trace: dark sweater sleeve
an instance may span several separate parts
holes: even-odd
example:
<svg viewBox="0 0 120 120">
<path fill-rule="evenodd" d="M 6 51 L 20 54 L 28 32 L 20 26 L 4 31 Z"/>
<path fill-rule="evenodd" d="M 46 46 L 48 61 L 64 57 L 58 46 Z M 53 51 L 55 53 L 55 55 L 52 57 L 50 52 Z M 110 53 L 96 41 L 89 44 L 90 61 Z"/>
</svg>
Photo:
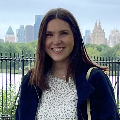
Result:
<svg viewBox="0 0 120 120">
<path fill-rule="evenodd" d="M 114 91 L 112 87 L 112 85 L 108 77 L 102 70 L 98 69 L 94 69 L 91 75 L 90 80 L 91 83 L 95 89 L 94 93 L 96 101 L 97 101 L 95 108 L 96 113 L 98 117 L 98 119 L 103 120 L 119 120 L 118 111 L 115 100 Z"/>
<path fill-rule="evenodd" d="M 19 97 L 15 99 L 18 99 L 18 103 L 17 108 L 15 112 L 15 120 L 21 120 L 20 116 L 21 112 L 20 113 L 20 108 L 21 94 L 21 89 L 23 92 L 24 87 L 26 87 L 28 85 L 30 77 L 30 74 L 26 74 L 22 79 L 22 80 L 18 93 L 19 91 L 19 95 L 16 97 Z"/>
</svg>

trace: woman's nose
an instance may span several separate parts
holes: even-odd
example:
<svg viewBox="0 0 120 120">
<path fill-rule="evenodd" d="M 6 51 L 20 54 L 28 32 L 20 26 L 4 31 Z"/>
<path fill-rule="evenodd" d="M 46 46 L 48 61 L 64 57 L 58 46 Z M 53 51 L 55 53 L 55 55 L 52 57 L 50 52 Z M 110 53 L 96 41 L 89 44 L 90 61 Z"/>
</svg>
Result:
<svg viewBox="0 0 120 120">
<path fill-rule="evenodd" d="M 55 44 L 61 44 L 62 41 L 58 35 L 55 35 L 53 38 L 53 44 L 57 45 Z"/>
</svg>

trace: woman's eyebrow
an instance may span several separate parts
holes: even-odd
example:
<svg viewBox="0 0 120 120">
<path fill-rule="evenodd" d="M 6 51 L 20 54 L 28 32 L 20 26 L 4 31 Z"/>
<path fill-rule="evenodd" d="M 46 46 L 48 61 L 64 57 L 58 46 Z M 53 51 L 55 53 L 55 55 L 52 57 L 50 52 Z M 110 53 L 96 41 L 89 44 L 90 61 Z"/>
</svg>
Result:
<svg viewBox="0 0 120 120">
<path fill-rule="evenodd" d="M 70 30 L 64 29 L 59 31 L 57 32 L 70 32 Z M 46 33 L 54 33 L 54 31 L 46 31 Z"/>
<path fill-rule="evenodd" d="M 51 31 L 46 31 L 46 33 L 54 33 Z"/>
<path fill-rule="evenodd" d="M 71 31 L 66 29 L 64 30 L 59 30 L 62 31 Z"/>
<path fill-rule="evenodd" d="M 64 32 L 68 32 L 69 34 L 70 30 L 60 30 L 59 33 Z"/>
</svg>

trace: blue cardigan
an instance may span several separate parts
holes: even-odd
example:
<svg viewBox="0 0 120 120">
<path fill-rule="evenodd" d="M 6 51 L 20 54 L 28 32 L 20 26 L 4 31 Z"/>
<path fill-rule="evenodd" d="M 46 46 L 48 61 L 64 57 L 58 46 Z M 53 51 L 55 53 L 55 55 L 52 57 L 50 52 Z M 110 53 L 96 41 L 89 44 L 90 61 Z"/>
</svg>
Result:
<svg viewBox="0 0 120 120">
<path fill-rule="evenodd" d="M 115 101 L 113 87 L 112 89 L 111 84 L 107 76 L 102 70 L 98 69 L 93 69 L 87 82 L 86 77 L 87 70 L 80 73 L 76 78 L 76 84 L 78 99 L 77 107 L 78 115 L 78 119 L 81 120 L 87 120 L 87 106 L 86 99 L 89 98 L 90 100 L 90 105 L 91 111 L 90 111 L 92 119 L 93 120 L 119 120 L 118 112 Z M 37 108 L 39 103 L 39 100 L 34 86 L 29 83 L 30 77 L 30 73 L 29 73 L 23 77 L 23 80 L 21 85 L 21 89 L 19 101 L 15 116 L 15 120 L 35 120 Z M 39 98 L 41 98 L 42 91 L 39 89 L 37 89 L 37 90 L 39 94 Z"/>
</svg>

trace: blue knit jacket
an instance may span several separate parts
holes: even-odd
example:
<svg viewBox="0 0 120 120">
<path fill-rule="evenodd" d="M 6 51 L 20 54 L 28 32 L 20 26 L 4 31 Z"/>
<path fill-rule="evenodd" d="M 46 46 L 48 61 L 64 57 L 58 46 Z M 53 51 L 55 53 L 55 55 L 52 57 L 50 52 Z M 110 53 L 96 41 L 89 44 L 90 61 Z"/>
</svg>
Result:
<svg viewBox="0 0 120 120">
<path fill-rule="evenodd" d="M 118 111 L 116 105 L 114 96 L 114 92 L 108 77 L 107 76 L 102 70 L 98 69 L 93 69 L 87 82 L 86 77 L 87 70 L 80 73 L 76 78 L 76 84 L 78 99 L 77 107 L 78 115 L 78 119 L 81 120 L 87 120 L 87 106 L 86 99 L 89 98 L 90 100 L 90 104 L 91 112 L 90 110 L 92 120 L 119 120 Z M 21 84 L 21 89 L 18 106 L 16 112 L 15 116 L 15 120 L 34 120 L 36 119 L 36 115 L 37 109 L 39 102 L 40 97 L 41 99 L 42 92 L 41 90 L 37 88 L 37 93 L 35 88 L 35 87 L 29 83 L 31 73 L 29 73 L 23 77 L 23 80 Z M 37 94 L 38 93 L 39 95 L 39 99 Z"/>
</svg>

